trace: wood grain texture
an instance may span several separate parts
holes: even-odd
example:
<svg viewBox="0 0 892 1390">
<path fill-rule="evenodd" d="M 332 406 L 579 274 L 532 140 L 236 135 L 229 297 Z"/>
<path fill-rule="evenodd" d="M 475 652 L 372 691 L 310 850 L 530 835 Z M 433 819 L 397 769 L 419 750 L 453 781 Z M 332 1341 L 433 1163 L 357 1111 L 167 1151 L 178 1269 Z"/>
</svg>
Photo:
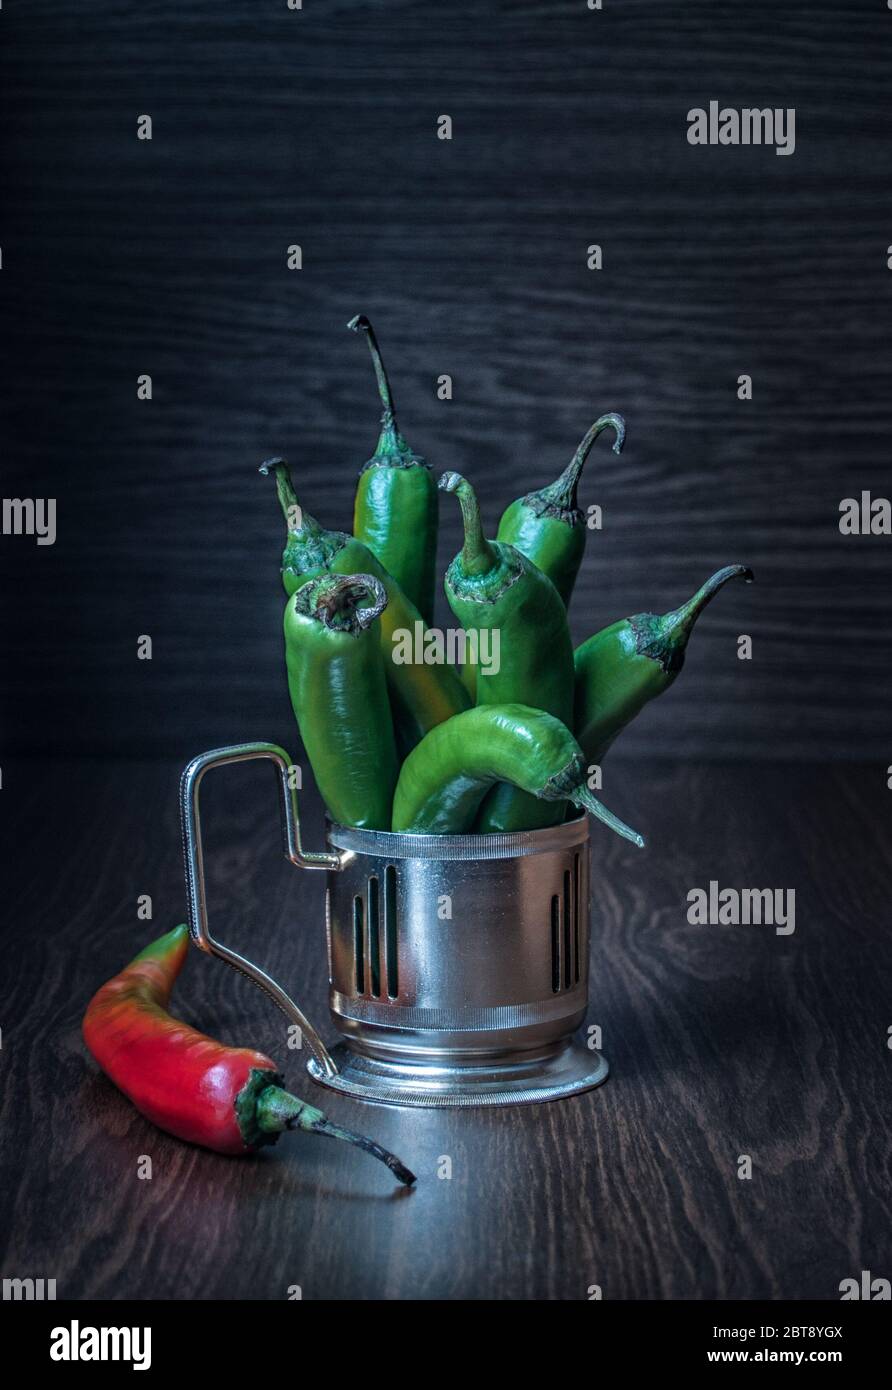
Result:
<svg viewBox="0 0 892 1390">
<path fill-rule="evenodd" d="M 174 998 L 181 1016 L 232 1041 L 259 1046 L 283 1061 L 291 1086 L 398 1151 L 420 1175 L 415 1192 L 395 1192 L 381 1166 L 342 1146 L 293 1135 L 254 1161 L 227 1160 L 169 1140 L 139 1118 L 85 1056 L 79 1020 L 91 991 L 146 941 L 178 920 L 183 899 L 175 807 L 178 768 L 168 763 L 60 764 L 40 775 L 24 762 L 5 769 L 3 813 L 16 819 L 20 852 L 7 872 L 0 1134 L 0 1275 L 57 1278 L 58 1298 L 285 1298 L 296 1283 L 307 1299 L 584 1299 L 593 1283 L 610 1299 L 837 1298 L 840 1279 L 892 1268 L 889 1081 L 888 794 L 874 770 L 662 766 L 654 773 L 625 765 L 609 790 L 619 813 L 639 812 L 651 846 L 642 854 L 594 826 L 591 1022 L 600 1024 L 613 1073 L 602 1089 L 561 1103 L 516 1110 L 439 1113 L 359 1105 L 313 1088 L 286 1046 L 284 1023 L 261 993 L 217 962 L 193 955 Z M 213 921 L 220 938 L 253 954 L 293 989 L 326 1034 L 322 883 L 279 860 L 269 770 L 241 768 L 208 781 L 205 812 Z M 796 889 L 796 933 L 781 938 L 765 927 L 694 927 L 686 922 L 686 893 L 714 878 L 722 885 Z M 153 894 L 154 923 L 136 922 L 136 897 Z M 740 1154 L 753 1157 L 752 1181 L 736 1177 Z M 136 1178 L 140 1155 L 152 1157 L 153 1179 Z M 436 1177 L 441 1154 L 453 1159 L 453 1179 Z M 307 843 L 319 844 L 317 817 L 308 812 Z"/>
<path fill-rule="evenodd" d="M 4 11 L 0 112 L 6 134 L 0 306 L 4 327 L 4 493 L 58 497 L 59 537 L 53 548 L 2 538 L 5 749 L 186 757 L 200 747 L 258 735 L 293 742 L 281 663 L 277 509 L 255 466 L 273 451 L 291 456 L 305 504 L 330 525 L 349 527 L 355 472 L 374 447 L 376 408 L 365 350 L 343 327 L 358 309 L 373 316 L 388 356 L 406 433 L 438 469 L 458 468 L 476 483 L 491 528 L 509 499 L 555 475 L 594 416 L 610 408 L 626 413 L 630 441 L 621 460 L 600 447 L 588 464 L 582 500 L 604 506 L 605 530 L 592 536 L 573 610 L 577 640 L 624 613 L 672 607 L 723 562 L 752 563 L 759 587 L 725 593 L 699 625 L 685 678 L 622 739 L 619 758 L 889 759 L 890 539 L 839 536 L 838 502 L 863 488 L 888 495 L 891 427 L 889 311 L 889 14 L 873 0 L 753 3 L 717 12 L 714 2 L 609 4 L 594 14 L 580 0 L 382 4 L 345 0 L 290 13 L 284 4 L 85 0 L 74 10 L 38 0 Z M 797 108 L 797 152 L 784 159 L 765 149 L 691 148 L 685 139 L 687 109 L 710 101 Z M 458 545 L 457 511 L 443 500 L 440 569 Z M 155 399 L 137 402 L 136 376 L 152 373 Z M 285 270 L 285 247 L 303 245 L 304 270 Z M 586 270 L 585 247 L 603 244 L 604 270 Z M 754 401 L 736 400 L 738 374 L 754 376 Z M 439 113 L 453 115 L 452 143 L 434 138 Z M 754 661 L 736 660 L 737 635 L 753 635 Z M 153 115 L 152 143 L 136 140 L 136 117 Z M 435 379 L 451 373 L 455 399 L 437 401 Z M 136 661 L 136 638 L 153 636 L 153 662 Z"/>
</svg>

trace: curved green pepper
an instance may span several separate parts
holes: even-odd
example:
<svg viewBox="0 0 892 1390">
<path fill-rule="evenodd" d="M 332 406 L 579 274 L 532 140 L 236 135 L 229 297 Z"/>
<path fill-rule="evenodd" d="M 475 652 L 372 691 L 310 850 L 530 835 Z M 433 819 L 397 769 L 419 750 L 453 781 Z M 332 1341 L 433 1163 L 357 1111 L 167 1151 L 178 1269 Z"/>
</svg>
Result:
<svg viewBox="0 0 892 1390">
<path fill-rule="evenodd" d="M 372 325 L 364 315 L 356 316 L 347 327 L 365 333 L 372 356 L 382 405 L 381 432 L 375 452 L 361 470 L 356 492 L 354 512 L 354 535 L 367 545 L 400 586 L 408 599 L 415 605 L 428 625 L 433 622 L 434 594 L 438 520 L 436 486 L 428 464 L 409 447 L 398 428 L 391 390 Z"/>
<path fill-rule="evenodd" d="M 471 700 L 457 673 L 450 666 L 420 663 L 401 664 L 394 660 L 394 634 L 400 630 L 415 633 L 423 622 L 421 615 L 365 544 L 345 533 L 328 530 L 300 507 L 285 459 L 271 458 L 262 465 L 259 472 L 275 476 L 278 496 L 289 529 L 282 558 L 282 581 L 287 594 L 293 594 L 307 579 L 329 572 L 342 574 L 369 573 L 383 584 L 388 600 L 378 627 L 399 747 L 407 752 L 436 724 L 469 707 Z"/>
<path fill-rule="evenodd" d="M 621 835 L 642 848 L 644 839 L 593 797 L 584 780 L 585 766 L 582 752 L 568 729 L 557 719 L 535 708 L 513 704 L 478 706 L 434 728 L 404 761 L 394 795 L 392 829 L 400 832 L 456 834 L 471 830 L 483 797 L 498 782 L 510 782 L 528 794 L 562 806 L 567 800 L 592 814 Z"/>
<path fill-rule="evenodd" d="M 585 515 L 578 506 L 577 489 L 584 464 L 596 439 L 608 427 L 615 431 L 614 453 L 621 454 L 625 439 L 625 425 L 622 415 L 608 413 L 599 418 L 589 429 L 564 472 L 553 483 L 513 501 L 504 512 L 497 533 L 497 540 L 514 545 L 539 567 L 553 582 L 565 604 L 568 605 L 584 552 L 587 530 Z"/>
<path fill-rule="evenodd" d="M 685 603 L 663 616 L 643 612 L 607 626 L 578 647 L 574 655 L 575 677 L 574 730 L 588 764 L 598 764 L 618 735 L 648 703 L 669 688 L 682 669 L 687 643 L 699 615 L 718 591 L 731 579 L 739 576 L 752 583 L 754 573 L 743 564 L 721 568 Z"/>
<path fill-rule="evenodd" d="M 304 748 L 329 814 L 340 825 L 384 830 L 388 828 L 398 765 L 380 642 L 373 625 L 388 604 L 383 584 L 371 574 L 324 574 L 307 582 L 293 594 L 286 605 L 284 623 L 289 692 Z"/>
<path fill-rule="evenodd" d="M 463 548 L 448 567 L 445 584 L 447 600 L 454 614 L 469 634 L 489 633 L 499 638 L 499 670 L 478 664 L 476 687 L 477 706 L 518 702 L 542 710 L 569 726 L 573 709 L 573 653 L 565 606 L 549 578 L 530 560 L 510 544 L 488 541 L 483 533 L 477 500 L 472 486 L 457 473 L 445 473 L 438 486 L 459 496 L 464 524 Z M 534 829 L 559 823 L 564 813 L 561 807 L 508 786 L 499 790 L 496 801 L 483 807 L 477 829 L 481 831 Z"/>
</svg>

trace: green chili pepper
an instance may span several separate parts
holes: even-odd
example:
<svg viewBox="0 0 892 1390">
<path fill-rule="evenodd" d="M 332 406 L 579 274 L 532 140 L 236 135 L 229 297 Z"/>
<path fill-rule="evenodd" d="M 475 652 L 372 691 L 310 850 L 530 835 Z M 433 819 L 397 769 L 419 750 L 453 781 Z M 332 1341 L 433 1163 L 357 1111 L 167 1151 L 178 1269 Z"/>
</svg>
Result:
<svg viewBox="0 0 892 1390">
<path fill-rule="evenodd" d="M 462 667 L 460 673 L 460 678 L 468 693 L 469 700 L 471 704 L 476 704 L 478 667 L 476 662 L 465 662 Z"/>
<path fill-rule="evenodd" d="M 625 439 L 625 424 L 622 416 L 610 412 L 598 419 L 587 432 L 566 469 L 554 482 L 511 503 L 501 517 L 496 540 L 514 545 L 539 567 L 553 582 L 565 604 L 568 605 L 584 552 L 587 530 L 585 514 L 578 506 L 577 489 L 584 464 L 596 439 L 608 427 L 615 431 L 614 453 L 621 454 Z"/>
<path fill-rule="evenodd" d="M 670 687 L 683 667 L 686 646 L 697 618 L 716 593 L 731 579 L 739 576 L 752 583 L 753 572 L 743 564 L 721 568 L 685 603 L 663 616 L 643 612 L 607 626 L 584 642 L 575 652 L 575 700 L 574 729 L 588 764 L 598 764 L 618 734 L 635 718 L 647 703 Z"/>
<path fill-rule="evenodd" d="M 641 847 L 644 839 L 593 797 L 584 780 L 585 763 L 582 751 L 567 728 L 552 716 L 518 703 L 477 707 L 452 718 L 431 731 L 404 761 L 394 796 L 392 829 L 398 832 L 451 834 L 469 832 L 485 794 L 498 782 L 509 782 L 530 795 L 563 806 L 567 800 L 594 815 L 619 834 Z"/>
<path fill-rule="evenodd" d="M 332 818 L 340 825 L 381 830 L 388 827 L 398 767 L 380 640 L 373 626 L 388 603 L 382 582 L 370 574 L 323 574 L 300 587 L 286 604 L 284 625 L 289 690 L 302 741 L 320 792 Z"/>
<path fill-rule="evenodd" d="M 285 459 L 271 458 L 261 465 L 260 473 L 275 475 L 278 497 L 289 528 L 282 558 L 282 582 L 289 596 L 308 580 L 326 572 L 343 574 L 368 573 L 382 582 L 388 598 L 378 626 L 395 727 L 400 748 L 407 752 L 436 724 L 469 707 L 471 700 L 458 674 L 448 665 L 397 662 L 394 658 L 394 634 L 399 631 L 421 633 L 422 641 L 426 630 L 418 611 L 364 543 L 344 533 L 326 530 L 300 506 Z"/>
<path fill-rule="evenodd" d="M 372 325 L 363 314 L 350 321 L 348 328 L 365 333 L 373 360 L 382 407 L 381 431 L 375 453 L 362 468 L 357 486 L 354 514 L 354 535 L 368 546 L 430 626 L 433 621 L 435 573 L 438 521 L 436 486 L 428 464 L 409 447 L 398 428 L 391 390 Z"/>
<path fill-rule="evenodd" d="M 445 473 L 438 486 L 459 496 L 464 524 L 464 545 L 447 570 L 445 587 L 448 604 L 468 634 L 478 642 L 498 639 L 498 670 L 478 662 L 476 696 L 478 706 L 518 702 L 544 711 L 569 726 L 573 709 L 573 653 L 565 606 L 549 578 L 514 546 L 485 539 L 474 489 L 458 473 Z M 488 803 L 482 810 L 478 830 L 534 829 L 560 822 L 564 809 L 518 791 L 516 787 L 500 788 L 494 808 Z M 495 645 L 488 656 L 496 658 Z"/>
</svg>

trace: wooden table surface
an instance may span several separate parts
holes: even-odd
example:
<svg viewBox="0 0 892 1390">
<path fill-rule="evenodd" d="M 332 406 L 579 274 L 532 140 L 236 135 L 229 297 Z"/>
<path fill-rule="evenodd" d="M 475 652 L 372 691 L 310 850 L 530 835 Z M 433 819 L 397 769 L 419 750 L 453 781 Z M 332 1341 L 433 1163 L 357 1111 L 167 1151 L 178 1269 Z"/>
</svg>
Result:
<svg viewBox="0 0 892 1390">
<path fill-rule="evenodd" d="M 20 854 L 7 883 L 8 938 L 2 976 L 1 1275 L 56 1278 L 58 1298 L 285 1299 L 296 1284 L 309 1299 L 585 1299 L 595 1283 L 608 1299 L 838 1298 L 842 1278 L 892 1271 L 890 1084 L 889 793 L 876 767 L 649 766 L 617 760 L 606 768 L 611 806 L 640 823 L 651 843 L 642 854 L 594 826 L 591 1021 L 600 1025 L 613 1073 L 601 1089 L 560 1103 L 526 1108 L 442 1113 L 361 1105 L 314 1088 L 287 1047 L 284 1022 L 257 990 L 219 963 L 193 954 L 174 999 L 183 1017 L 231 1041 L 256 1045 L 282 1059 L 291 1086 L 398 1151 L 420 1175 L 415 1191 L 396 1190 L 382 1167 L 348 1147 L 294 1135 L 254 1160 L 230 1160 L 172 1141 L 143 1121 L 97 1071 L 79 1038 L 79 1021 L 89 993 L 143 944 L 184 916 L 173 763 L 5 765 L 3 801 L 14 809 Z M 331 1037 L 326 1015 L 321 876 L 301 874 L 280 860 L 270 770 L 254 766 L 220 773 L 205 795 L 212 915 L 220 937 L 269 965 Z M 710 883 L 796 889 L 796 932 L 783 937 L 765 927 L 688 925 L 687 893 Z M 137 920 L 137 897 L 152 895 L 153 922 Z M 307 841 L 318 842 L 318 816 L 308 812 Z M 737 1177 L 742 1154 L 752 1157 L 752 1179 Z M 452 1158 L 452 1179 L 437 1176 L 443 1155 Z M 137 1174 L 145 1155 L 153 1162 L 150 1180 Z"/>
</svg>

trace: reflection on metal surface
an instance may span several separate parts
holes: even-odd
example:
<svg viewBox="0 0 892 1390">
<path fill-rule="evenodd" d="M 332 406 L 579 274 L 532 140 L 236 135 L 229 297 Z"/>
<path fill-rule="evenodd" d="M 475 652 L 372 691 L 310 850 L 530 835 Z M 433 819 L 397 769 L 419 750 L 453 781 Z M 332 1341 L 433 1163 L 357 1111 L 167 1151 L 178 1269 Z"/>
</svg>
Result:
<svg viewBox="0 0 892 1390">
<path fill-rule="evenodd" d="M 589 867 L 587 820 L 583 819 L 542 831 L 486 836 L 411 835 L 328 827 L 328 843 L 351 856 L 327 877 L 332 1020 L 344 1040 L 332 1051 L 339 1071 L 325 1083 L 348 1094 L 392 1104 L 454 1106 L 520 1103 L 552 1099 L 600 1084 L 608 1070 L 599 1055 L 571 1042 L 587 1011 Z M 364 911 L 367 931 L 356 931 Z"/>
</svg>

